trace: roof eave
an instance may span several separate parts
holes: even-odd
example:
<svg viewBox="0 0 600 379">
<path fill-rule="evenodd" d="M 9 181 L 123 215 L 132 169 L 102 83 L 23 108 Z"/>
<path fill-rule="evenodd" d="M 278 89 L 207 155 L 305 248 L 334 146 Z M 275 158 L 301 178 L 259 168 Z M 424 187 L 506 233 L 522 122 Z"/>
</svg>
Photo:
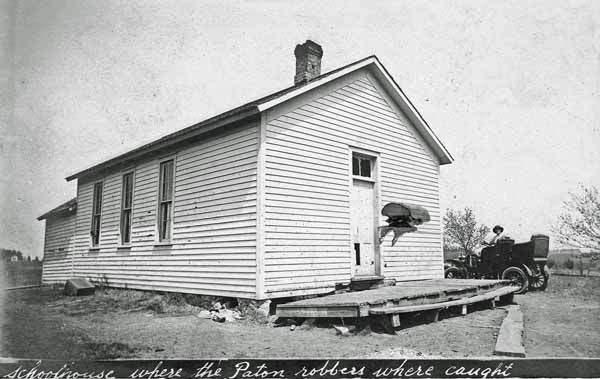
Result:
<svg viewBox="0 0 600 379">
<path fill-rule="evenodd" d="M 183 140 L 209 132 L 223 126 L 249 118 L 299 95 L 364 67 L 374 67 L 373 73 L 385 84 L 386 88 L 407 114 L 427 143 L 435 153 L 441 165 L 452 163 L 454 159 L 389 73 L 374 54 L 326 74 L 297 88 L 292 87 L 282 91 L 283 95 L 267 99 L 260 99 L 256 101 L 223 113 L 199 123 L 167 135 L 159 139 L 109 159 L 83 170 L 77 172 L 66 177 L 68 181 L 102 170 L 126 161 L 135 159 L 154 151 L 168 147 L 181 142 Z"/>
<path fill-rule="evenodd" d="M 391 84 L 388 89 L 396 100 L 398 102 L 408 108 L 406 113 L 411 120 L 418 128 L 422 136 L 433 150 L 438 158 L 440 165 L 450 164 L 455 160 L 414 105 L 395 80 L 379 60 L 378 58 L 375 58 L 375 66 L 379 69 L 374 73 L 377 74 L 383 75 L 386 80 L 381 82 Z"/>
<path fill-rule="evenodd" d="M 95 165 L 79 171 L 66 177 L 66 181 L 70 181 L 110 167 L 126 161 L 135 159 L 154 151 L 166 148 L 191 138 L 201 135 L 230 124 L 242 121 L 256 115 L 261 113 L 256 106 L 249 106 L 238 110 L 236 109 L 226 112 L 181 130 L 164 136 L 156 140 L 124 153 L 118 155 Z"/>
<path fill-rule="evenodd" d="M 58 206 L 47 212 L 38 217 L 37 218 L 38 222 L 48 218 L 53 215 L 56 214 L 66 211 L 72 211 L 76 209 L 77 207 L 77 198 L 73 198 Z"/>
</svg>

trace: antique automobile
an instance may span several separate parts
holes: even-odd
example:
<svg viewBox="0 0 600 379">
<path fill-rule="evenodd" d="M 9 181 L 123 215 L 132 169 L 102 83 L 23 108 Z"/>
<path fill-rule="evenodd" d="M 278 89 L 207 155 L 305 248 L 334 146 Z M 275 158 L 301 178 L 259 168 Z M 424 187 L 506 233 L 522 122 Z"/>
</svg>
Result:
<svg viewBox="0 0 600 379">
<path fill-rule="evenodd" d="M 500 239 L 495 245 L 486 247 L 481 251 L 481 257 L 471 254 L 454 259 L 445 260 L 445 278 L 453 278 L 507 279 L 521 288 L 515 293 L 525 293 L 528 289 L 535 290 L 545 290 L 548 284 L 549 275 L 546 266 L 549 244 L 549 237 L 541 234 L 534 234 L 528 242 L 514 244 L 514 240 L 508 238 Z"/>
</svg>

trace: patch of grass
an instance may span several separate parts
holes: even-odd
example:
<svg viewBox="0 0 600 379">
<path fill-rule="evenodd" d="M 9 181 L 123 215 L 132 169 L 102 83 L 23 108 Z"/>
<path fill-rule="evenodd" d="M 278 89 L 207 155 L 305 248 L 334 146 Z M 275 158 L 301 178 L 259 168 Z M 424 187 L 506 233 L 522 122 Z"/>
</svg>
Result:
<svg viewBox="0 0 600 379">
<path fill-rule="evenodd" d="M 39 285 L 41 282 L 42 270 L 42 266 L 41 262 L 26 262 L 21 261 L 17 262 L 2 262 L 0 265 L 0 288 L 7 288 L 34 285 Z"/>
<path fill-rule="evenodd" d="M 217 301 L 221 301 L 224 299 L 221 297 L 211 296 L 207 295 L 189 294 L 183 294 L 184 300 L 189 304 L 201 308 L 206 309 L 210 309 L 213 303 Z"/>
<path fill-rule="evenodd" d="M 546 292 L 553 295 L 557 295 L 562 297 L 580 299 L 586 301 L 592 300 L 595 301 L 600 301 L 600 277 L 575 277 L 554 275 L 550 277 L 549 284 Z"/>
<path fill-rule="evenodd" d="M 111 289 L 104 288 L 96 291 L 95 295 L 78 297 L 60 296 L 49 306 L 59 310 L 68 315 L 82 315 L 97 312 L 130 312 L 144 310 L 152 298 L 153 293 L 142 291 Z"/>
<path fill-rule="evenodd" d="M 114 359 L 121 358 L 134 357 L 139 349 L 137 349 L 127 344 L 117 342 L 105 343 L 89 342 L 85 344 L 86 349 L 92 352 L 90 359 Z"/>
<path fill-rule="evenodd" d="M 163 294 L 156 294 L 146 303 L 145 308 L 158 314 L 191 314 L 199 311 L 199 308 L 191 305 L 186 302 L 184 296 L 179 293 L 167 293 Z"/>
<path fill-rule="evenodd" d="M 96 313 L 119 312 L 130 312 L 151 311 L 158 314 L 191 314 L 196 313 L 201 309 L 208 309 L 214 301 L 226 301 L 222 298 L 169 292 L 160 292 L 109 288 L 101 286 L 96 288 L 96 292 L 93 296 L 71 297 L 61 296 L 62 286 L 50 290 L 56 294 L 56 300 L 49 306 L 67 315 L 75 316 Z M 226 304 L 233 305 L 233 301 Z"/>
<path fill-rule="evenodd" d="M 181 306 L 186 305 L 187 303 L 185 298 L 183 294 L 181 293 L 180 293 L 167 292 L 163 294 L 163 298 L 166 303 L 170 305 Z"/>
</svg>

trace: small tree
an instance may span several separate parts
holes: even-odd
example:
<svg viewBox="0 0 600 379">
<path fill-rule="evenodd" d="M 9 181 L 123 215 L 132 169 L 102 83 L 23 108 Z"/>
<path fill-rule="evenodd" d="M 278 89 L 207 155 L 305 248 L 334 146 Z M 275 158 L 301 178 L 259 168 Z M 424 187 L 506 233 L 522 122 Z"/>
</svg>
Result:
<svg viewBox="0 0 600 379">
<path fill-rule="evenodd" d="M 600 195 L 598 190 L 595 186 L 587 187 L 582 186 L 580 193 L 569 193 L 569 199 L 563 203 L 563 211 L 559 216 L 558 221 L 552 229 L 557 238 L 558 242 L 567 245 L 583 248 L 590 248 L 596 250 L 600 249 Z"/>
<path fill-rule="evenodd" d="M 443 220 L 444 226 L 444 235 L 445 243 L 449 246 L 454 246 L 458 247 L 466 254 L 472 254 L 477 247 L 481 245 L 481 243 L 485 237 L 490 231 L 488 227 L 484 225 L 478 225 L 476 218 L 472 209 L 466 206 L 463 211 L 456 211 L 448 208 Z"/>
</svg>

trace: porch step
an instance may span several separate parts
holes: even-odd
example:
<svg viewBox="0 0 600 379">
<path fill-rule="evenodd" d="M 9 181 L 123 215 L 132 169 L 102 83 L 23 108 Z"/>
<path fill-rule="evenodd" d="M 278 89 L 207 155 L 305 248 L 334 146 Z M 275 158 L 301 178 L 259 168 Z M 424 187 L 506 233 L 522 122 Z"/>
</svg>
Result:
<svg viewBox="0 0 600 379">
<path fill-rule="evenodd" d="M 350 291 L 359 291 L 382 287 L 384 283 L 384 276 L 378 276 L 372 275 L 374 276 L 358 276 L 351 279 L 350 284 Z"/>
</svg>

